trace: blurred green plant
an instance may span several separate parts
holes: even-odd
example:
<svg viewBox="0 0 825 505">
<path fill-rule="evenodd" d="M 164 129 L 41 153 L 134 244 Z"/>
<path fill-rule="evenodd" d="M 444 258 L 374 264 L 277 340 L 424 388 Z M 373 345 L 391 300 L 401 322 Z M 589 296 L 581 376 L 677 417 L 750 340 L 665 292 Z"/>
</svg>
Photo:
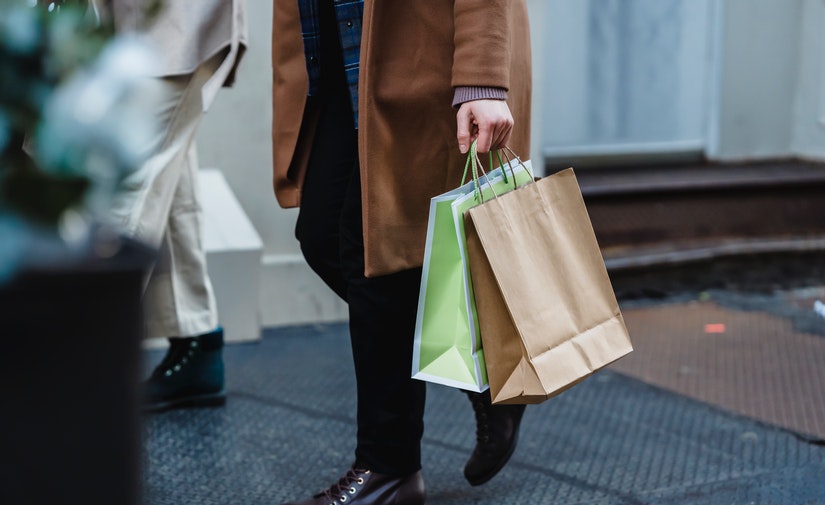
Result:
<svg viewBox="0 0 825 505">
<path fill-rule="evenodd" d="M 37 164 L 23 150 L 24 144 L 31 141 L 43 117 L 45 105 L 58 86 L 74 72 L 91 64 L 99 55 L 112 36 L 112 28 L 99 24 L 85 1 L 0 0 L 0 211 L 15 212 L 42 225 L 55 226 L 66 209 L 80 204 L 91 183 L 83 168 L 67 163 L 49 165 Z"/>
<path fill-rule="evenodd" d="M 115 35 L 111 19 L 91 7 L 90 0 L 0 0 L 0 284 L 28 266 L 59 262 L 69 250 L 77 252 L 91 246 L 93 230 L 111 229 L 105 220 L 121 180 L 145 160 L 147 148 L 155 134 L 157 99 L 143 83 L 154 74 L 157 56 L 138 36 L 124 34 Z M 151 23 L 163 1 L 147 0 L 141 4 L 143 22 Z"/>
</svg>

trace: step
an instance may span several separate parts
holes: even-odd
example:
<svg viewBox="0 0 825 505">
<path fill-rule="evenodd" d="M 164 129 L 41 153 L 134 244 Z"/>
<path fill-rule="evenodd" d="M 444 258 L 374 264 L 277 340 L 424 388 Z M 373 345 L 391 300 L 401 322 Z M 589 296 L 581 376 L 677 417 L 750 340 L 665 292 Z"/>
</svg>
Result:
<svg viewBox="0 0 825 505">
<path fill-rule="evenodd" d="M 798 160 L 781 160 L 756 163 L 587 168 L 576 171 L 584 199 L 611 278 L 622 287 L 643 288 L 642 278 L 649 284 L 670 284 L 675 276 L 684 286 L 694 276 L 697 287 L 715 281 L 710 273 L 720 264 L 725 264 L 725 272 L 747 283 L 750 268 L 758 268 L 775 276 L 784 276 L 787 269 L 804 279 L 806 265 L 823 260 L 825 249 L 825 164 Z"/>
<path fill-rule="evenodd" d="M 592 169 L 577 171 L 577 175 L 593 226 L 601 247 L 609 254 L 632 255 L 638 250 L 654 249 L 669 245 L 672 249 L 717 248 L 731 254 L 737 251 L 730 243 L 742 242 L 741 252 L 746 253 L 750 244 L 766 239 L 782 241 L 819 239 L 825 235 L 825 164 L 805 162 L 775 162 L 770 163 L 727 165 L 721 164 L 710 165 Z"/>
</svg>

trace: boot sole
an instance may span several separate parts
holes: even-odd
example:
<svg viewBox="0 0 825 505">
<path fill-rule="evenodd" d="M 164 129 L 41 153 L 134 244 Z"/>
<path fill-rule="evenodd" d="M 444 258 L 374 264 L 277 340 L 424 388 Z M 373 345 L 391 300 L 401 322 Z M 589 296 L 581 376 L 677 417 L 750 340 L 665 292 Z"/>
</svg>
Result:
<svg viewBox="0 0 825 505">
<path fill-rule="evenodd" d="M 196 395 L 178 398 L 156 403 L 143 405 L 142 410 L 145 413 L 156 413 L 179 408 L 219 407 L 226 405 L 226 394 L 224 390 L 220 392 L 200 395 Z"/>
<path fill-rule="evenodd" d="M 487 473 L 474 479 L 470 479 L 465 474 L 465 478 L 471 486 L 479 486 L 486 483 L 498 474 L 509 461 L 514 453 L 518 443 L 519 432 L 516 431 L 511 447 L 496 466 Z"/>
</svg>

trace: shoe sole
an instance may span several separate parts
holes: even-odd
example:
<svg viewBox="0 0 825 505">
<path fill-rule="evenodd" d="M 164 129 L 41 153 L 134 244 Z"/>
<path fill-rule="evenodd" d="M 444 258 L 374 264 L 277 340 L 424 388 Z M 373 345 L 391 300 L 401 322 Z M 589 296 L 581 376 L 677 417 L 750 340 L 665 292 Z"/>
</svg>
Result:
<svg viewBox="0 0 825 505">
<path fill-rule="evenodd" d="M 489 481 L 499 473 L 504 466 L 508 463 L 516 448 L 518 441 L 519 432 L 517 430 L 514 436 L 513 443 L 508 451 L 500 461 L 491 471 L 476 479 L 468 479 L 465 474 L 465 478 L 471 486 L 479 486 Z"/>
<path fill-rule="evenodd" d="M 226 395 L 225 391 L 220 391 L 222 392 L 191 396 L 142 406 L 143 413 L 156 413 L 179 408 L 191 408 L 214 407 L 224 406 L 226 403 Z"/>
</svg>

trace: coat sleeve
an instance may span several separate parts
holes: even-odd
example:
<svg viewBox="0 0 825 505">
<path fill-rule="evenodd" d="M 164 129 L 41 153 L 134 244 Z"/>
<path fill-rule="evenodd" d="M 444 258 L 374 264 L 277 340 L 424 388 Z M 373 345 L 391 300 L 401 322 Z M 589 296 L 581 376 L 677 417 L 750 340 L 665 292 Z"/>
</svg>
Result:
<svg viewBox="0 0 825 505">
<path fill-rule="evenodd" d="M 510 83 L 512 13 L 513 3 L 521 0 L 454 0 L 454 51 L 452 75 L 452 87 L 467 86 L 498 87 L 509 91 Z"/>
</svg>

